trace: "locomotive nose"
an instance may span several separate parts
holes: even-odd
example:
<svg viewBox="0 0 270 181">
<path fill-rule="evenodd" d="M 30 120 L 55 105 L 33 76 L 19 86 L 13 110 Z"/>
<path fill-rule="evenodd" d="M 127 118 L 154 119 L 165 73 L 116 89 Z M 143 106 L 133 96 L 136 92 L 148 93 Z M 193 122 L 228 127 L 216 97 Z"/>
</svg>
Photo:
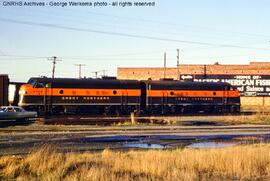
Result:
<svg viewBox="0 0 270 181">
<path fill-rule="evenodd" d="M 18 105 L 20 106 L 24 106 L 24 97 L 27 93 L 27 89 L 32 86 L 28 84 L 25 84 L 21 86 L 19 90 L 19 100 Z"/>
<path fill-rule="evenodd" d="M 27 93 L 27 88 L 31 86 L 29 84 L 25 84 L 21 86 L 19 92 L 20 97 L 22 95 L 28 94 Z"/>
</svg>

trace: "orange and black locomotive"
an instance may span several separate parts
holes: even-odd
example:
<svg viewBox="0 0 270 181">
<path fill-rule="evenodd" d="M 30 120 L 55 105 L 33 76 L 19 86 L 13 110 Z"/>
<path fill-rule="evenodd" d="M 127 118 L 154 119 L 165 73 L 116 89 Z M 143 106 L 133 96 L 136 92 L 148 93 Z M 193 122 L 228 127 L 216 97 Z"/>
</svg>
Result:
<svg viewBox="0 0 270 181">
<path fill-rule="evenodd" d="M 87 114 L 101 114 L 114 115 L 127 114 L 131 112 L 139 112 L 147 114 L 170 114 L 193 113 L 203 112 L 207 113 L 228 112 L 235 113 L 240 111 L 240 95 L 238 90 L 234 87 L 227 83 L 217 82 L 219 83 L 195 82 L 169 81 L 164 80 L 158 81 L 147 80 L 147 81 L 128 80 L 106 79 L 83 79 L 61 78 L 50 78 L 43 77 L 39 78 L 31 78 L 28 83 L 21 86 L 19 93 L 20 97 L 18 104 L 28 110 L 37 110 L 39 113 L 48 112 L 55 114 L 66 114 L 70 113 Z"/>
</svg>

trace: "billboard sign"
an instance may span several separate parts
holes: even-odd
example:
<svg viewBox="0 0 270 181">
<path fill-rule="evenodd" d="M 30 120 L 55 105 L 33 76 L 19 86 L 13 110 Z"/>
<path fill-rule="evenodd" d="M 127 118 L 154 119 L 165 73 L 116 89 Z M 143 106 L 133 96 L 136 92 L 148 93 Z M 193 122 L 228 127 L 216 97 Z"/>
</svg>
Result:
<svg viewBox="0 0 270 181">
<path fill-rule="evenodd" d="M 225 82 L 229 83 L 234 86 L 240 91 L 242 97 L 243 96 L 270 96 L 270 75 L 221 75 L 215 74 L 217 75 L 182 75 L 180 76 L 180 80 L 191 80 L 197 82 Z"/>
</svg>

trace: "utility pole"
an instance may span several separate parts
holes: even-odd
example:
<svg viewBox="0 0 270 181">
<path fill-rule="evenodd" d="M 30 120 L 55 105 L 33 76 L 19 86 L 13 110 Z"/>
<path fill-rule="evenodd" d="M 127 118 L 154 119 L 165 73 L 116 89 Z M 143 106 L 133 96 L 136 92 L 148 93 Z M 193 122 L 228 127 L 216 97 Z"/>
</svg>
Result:
<svg viewBox="0 0 270 181">
<path fill-rule="evenodd" d="M 180 80 L 179 69 L 179 49 L 175 49 L 177 50 L 177 79 L 175 80 Z"/>
<path fill-rule="evenodd" d="M 95 78 L 99 77 L 98 76 L 98 72 L 100 71 L 93 71 L 95 72 L 91 72 L 95 74 Z"/>
<path fill-rule="evenodd" d="M 79 67 L 79 79 L 81 79 L 81 67 L 83 66 L 87 66 L 84 64 L 76 64 L 74 65 Z"/>
<path fill-rule="evenodd" d="M 54 78 L 55 72 L 55 66 L 57 61 L 61 61 L 63 60 L 59 60 L 56 56 L 54 56 L 48 59 L 51 61 L 52 61 L 53 65 L 52 72 L 52 78 Z"/>
<path fill-rule="evenodd" d="M 166 52 L 164 52 L 164 80 L 166 77 Z"/>
<path fill-rule="evenodd" d="M 106 75 L 107 70 L 106 72 L 106 70 L 102 70 L 103 74 L 103 77 L 107 76 Z"/>
<path fill-rule="evenodd" d="M 205 64 L 204 66 L 204 79 L 208 78 L 207 77 L 207 68 Z"/>
</svg>

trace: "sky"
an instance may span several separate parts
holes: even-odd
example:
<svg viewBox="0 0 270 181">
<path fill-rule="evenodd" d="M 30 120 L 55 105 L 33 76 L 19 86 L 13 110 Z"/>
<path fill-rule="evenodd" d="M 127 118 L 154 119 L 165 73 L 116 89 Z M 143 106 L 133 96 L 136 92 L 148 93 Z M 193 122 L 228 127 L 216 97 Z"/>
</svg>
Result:
<svg viewBox="0 0 270 181">
<path fill-rule="evenodd" d="M 270 0 L 264 0 L 148 0 L 118 1 L 106 0 L 100 1 L 84 0 L 54 0 L 10 1 L 0 0 L 0 74 L 8 74 L 11 81 L 27 81 L 30 77 L 41 76 L 52 76 L 52 62 L 51 57 L 55 56 L 62 61 L 57 61 L 55 73 L 55 77 L 78 77 L 78 67 L 74 64 L 83 64 L 82 77 L 94 77 L 97 70 L 99 77 L 105 71 L 106 76 L 117 76 L 117 67 L 163 67 L 164 52 L 166 52 L 168 67 L 176 67 L 177 48 L 180 53 L 180 64 L 212 64 L 216 62 L 223 64 L 248 64 L 252 61 L 270 61 L 270 10 Z M 154 2 L 154 6 L 149 7 L 125 6 L 111 6 L 111 2 Z M 107 4 L 107 6 L 85 6 L 54 6 L 58 3 L 80 2 Z M 35 2 L 45 3 L 45 6 L 31 6 L 9 5 L 14 3 Z"/>
</svg>

